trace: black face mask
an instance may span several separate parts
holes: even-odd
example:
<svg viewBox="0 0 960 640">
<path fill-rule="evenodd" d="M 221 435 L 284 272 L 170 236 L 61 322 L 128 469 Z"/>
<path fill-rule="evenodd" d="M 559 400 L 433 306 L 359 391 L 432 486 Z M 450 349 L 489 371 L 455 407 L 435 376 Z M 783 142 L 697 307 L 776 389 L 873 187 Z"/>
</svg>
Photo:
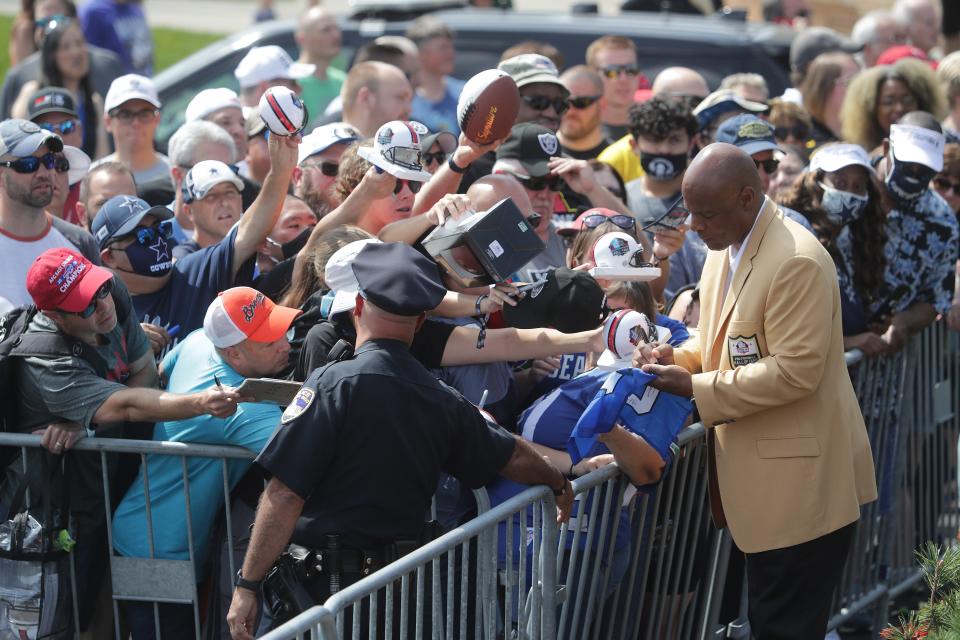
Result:
<svg viewBox="0 0 960 640">
<path fill-rule="evenodd" d="M 684 154 L 662 155 L 643 152 L 641 150 L 640 157 L 640 164 L 647 176 L 656 181 L 668 181 L 676 178 L 684 172 L 688 163 L 688 155 Z"/>
</svg>

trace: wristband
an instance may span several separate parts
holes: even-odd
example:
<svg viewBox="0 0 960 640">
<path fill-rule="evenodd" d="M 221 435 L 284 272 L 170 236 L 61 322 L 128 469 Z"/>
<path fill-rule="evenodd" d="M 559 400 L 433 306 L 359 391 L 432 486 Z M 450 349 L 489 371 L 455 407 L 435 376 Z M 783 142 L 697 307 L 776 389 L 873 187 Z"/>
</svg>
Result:
<svg viewBox="0 0 960 640">
<path fill-rule="evenodd" d="M 234 580 L 234 587 L 243 588 L 255 592 L 259 590 L 262 580 L 254 581 L 243 578 L 242 573 L 242 568 L 238 570 Z"/>
<path fill-rule="evenodd" d="M 465 167 L 460 167 L 455 163 L 453 159 L 453 155 L 451 154 L 447 161 L 447 164 L 451 171 L 458 174 L 465 174 L 468 169 L 469 169 L 469 165 Z"/>
<path fill-rule="evenodd" d="M 568 478 L 572 478 L 576 477 L 575 470 L 574 472 L 575 463 L 571 463 L 567 476 Z"/>
<path fill-rule="evenodd" d="M 481 307 L 482 303 L 485 299 L 489 297 L 488 294 L 482 294 L 477 297 L 475 304 L 475 315 L 478 316 L 483 315 Z"/>
</svg>

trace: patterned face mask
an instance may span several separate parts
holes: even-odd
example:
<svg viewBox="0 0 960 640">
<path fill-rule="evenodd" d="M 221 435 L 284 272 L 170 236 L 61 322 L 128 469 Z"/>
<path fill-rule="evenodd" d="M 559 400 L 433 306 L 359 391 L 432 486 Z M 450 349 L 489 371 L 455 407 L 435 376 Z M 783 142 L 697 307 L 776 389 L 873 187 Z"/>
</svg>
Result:
<svg viewBox="0 0 960 640">
<path fill-rule="evenodd" d="M 821 206 L 831 224 L 838 226 L 849 224 L 859 219 L 862 215 L 869 201 L 868 196 L 862 196 L 831 187 L 823 183 L 818 184 L 824 191 L 821 202 Z"/>
<path fill-rule="evenodd" d="M 902 163 L 892 159 L 892 169 L 885 179 L 885 183 L 895 200 L 902 205 L 908 205 L 918 199 L 928 188 L 929 182 L 936 173 L 932 170 L 913 163 Z"/>
</svg>

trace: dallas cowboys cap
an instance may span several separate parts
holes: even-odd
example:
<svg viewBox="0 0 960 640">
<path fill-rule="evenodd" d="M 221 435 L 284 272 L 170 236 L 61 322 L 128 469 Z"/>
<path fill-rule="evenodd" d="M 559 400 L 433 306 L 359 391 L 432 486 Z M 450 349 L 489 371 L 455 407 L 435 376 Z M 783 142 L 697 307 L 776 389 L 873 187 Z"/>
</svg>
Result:
<svg viewBox="0 0 960 640">
<path fill-rule="evenodd" d="M 159 221 L 167 220 L 173 217 L 173 212 L 163 206 L 156 206 L 152 207 L 145 201 L 134 196 L 118 195 L 107 201 L 97 213 L 91 226 L 91 231 L 101 251 L 112 241 L 132 233 L 146 215 L 154 215 Z"/>
<path fill-rule="evenodd" d="M 223 182 L 229 182 L 235 186 L 237 190 L 243 192 L 243 183 L 237 176 L 230 167 L 222 162 L 214 160 L 205 160 L 199 162 L 189 171 L 184 179 L 183 190 L 184 201 L 188 203 L 204 198 L 213 187 Z"/>
</svg>

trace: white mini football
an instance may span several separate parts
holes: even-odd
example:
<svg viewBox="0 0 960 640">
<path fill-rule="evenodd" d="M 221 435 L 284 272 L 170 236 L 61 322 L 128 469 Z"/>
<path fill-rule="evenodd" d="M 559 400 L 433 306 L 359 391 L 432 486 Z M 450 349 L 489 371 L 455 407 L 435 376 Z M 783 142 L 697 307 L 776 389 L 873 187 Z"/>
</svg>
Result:
<svg viewBox="0 0 960 640">
<path fill-rule="evenodd" d="M 275 86 L 267 89 L 261 98 L 259 104 L 259 114 L 271 133 L 282 136 L 291 136 L 300 133 L 306 125 L 308 118 L 306 107 L 297 95 L 289 88 L 282 86 Z"/>
</svg>

